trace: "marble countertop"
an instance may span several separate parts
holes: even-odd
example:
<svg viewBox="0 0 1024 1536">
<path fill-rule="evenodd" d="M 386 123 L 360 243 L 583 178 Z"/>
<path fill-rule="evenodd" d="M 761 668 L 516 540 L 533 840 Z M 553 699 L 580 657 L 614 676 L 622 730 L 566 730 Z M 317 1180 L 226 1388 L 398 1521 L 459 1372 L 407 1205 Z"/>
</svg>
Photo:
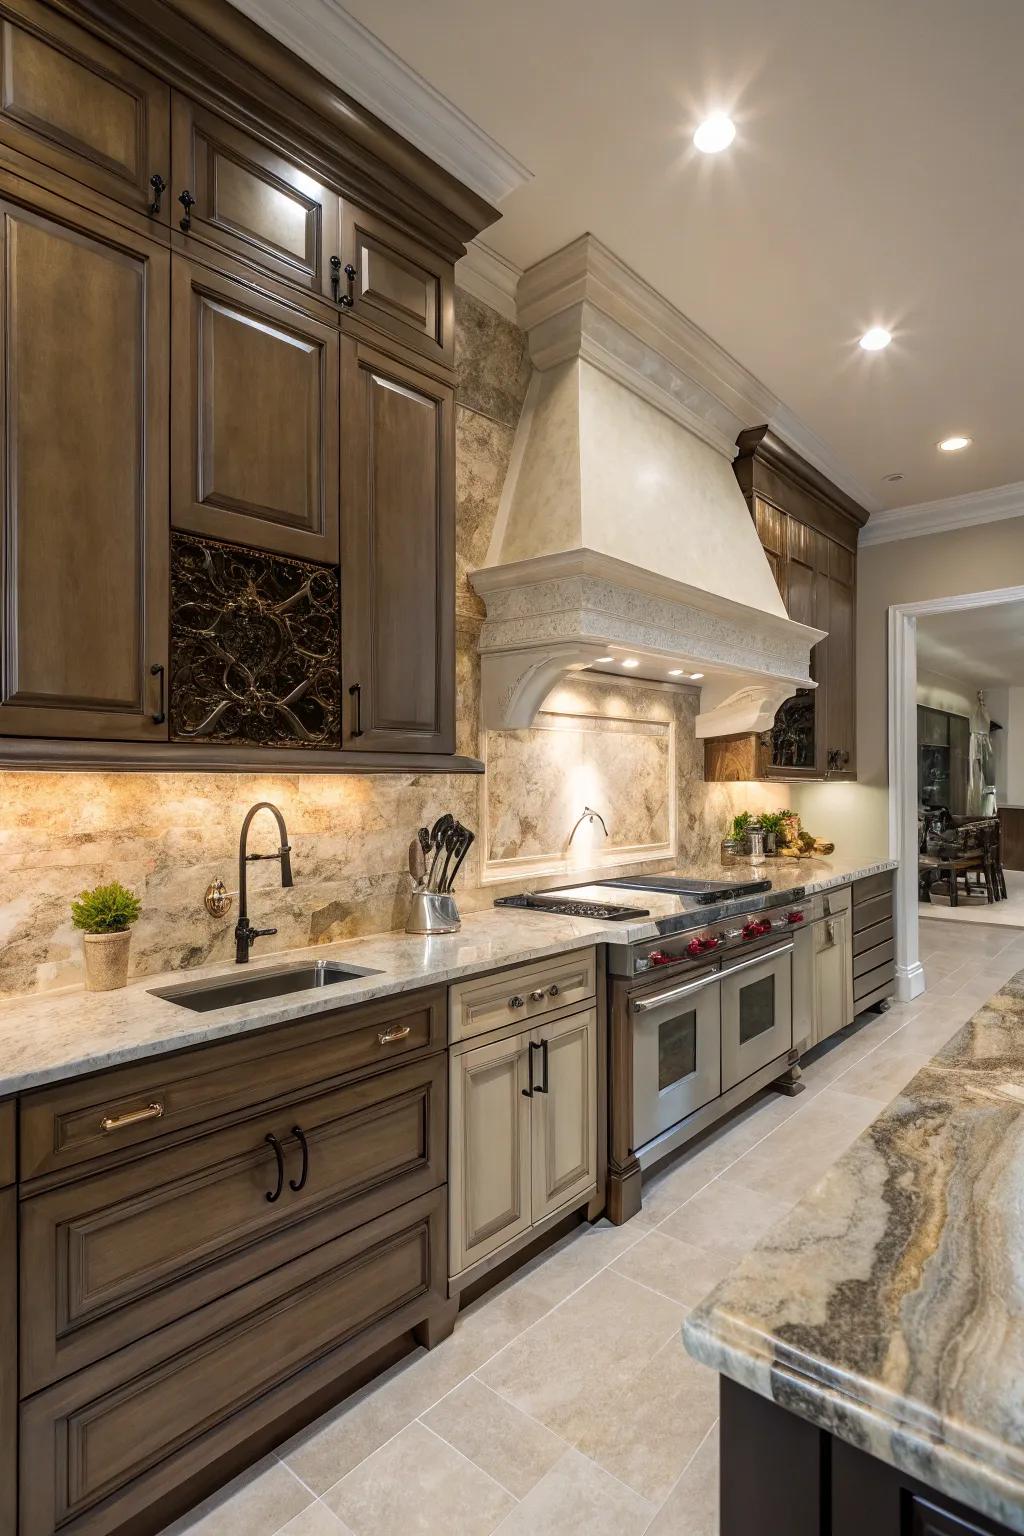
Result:
<svg viewBox="0 0 1024 1536">
<path fill-rule="evenodd" d="M 598 921 L 504 908 L 465 915 L 459 934 L 427 938 L 392 932 L 340 943 L 293 950 L 250 962 L 249 974 L 302 960 L 337 960 L 375 973 L 330 986 L 198 1014 L 151 994 L 153 988 L 231 974 L 235 967 L 219 965 L 149 976 L 121 991 L 38 993 L 0 1003 L 0 1097 L 105 1068 L 306 1017 L 322 1011 L 440 983 L 600 943 L 625 943 L 658 936 L 655 919 L 681 914 L 682 905 L 676 896 L 622 890 L 616 899 L 648 910 L 651 916 L 627 922 Z M 738 879 L 763 875 L 779 890 L 821 890 L 894 865 L 889 861 L 866 865 L 829 858 L 701 870 L 706 878 Z M 745 906 L 742 901 L 703 909 L 694 920 L 700 924 Z M 612 893 L 595 887 L 594 898 L 607 901 Z"/>
<path fill-rule="evenodd" d="M 991 999 L 895 1099 L 819 1183 L 684 1323 L 687 1349 L 697 1360 L 1018 1532 L 1024 1532 L 1024 975 L 1022 971 Z"/>
</svg>

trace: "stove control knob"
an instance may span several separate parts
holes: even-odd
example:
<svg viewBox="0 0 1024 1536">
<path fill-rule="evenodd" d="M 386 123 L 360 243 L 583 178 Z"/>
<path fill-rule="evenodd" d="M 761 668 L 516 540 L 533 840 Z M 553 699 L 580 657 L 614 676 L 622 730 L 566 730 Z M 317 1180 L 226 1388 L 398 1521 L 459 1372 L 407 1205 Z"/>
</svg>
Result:
<svg viewBox="0 0 1024 1536">
<path fill-rule="evenodd" d="M 712 935 L 707 935 L 700 941 L 703 951 L 712 951 L 718 948 L 721 942 L 720 936 Z"/>
<path fill-rule="evenodd" d="M 787 915 L 787 923 L 791 925 L 802 923 L 806 914 L 801 910 L 792 910 Z"/>
<path fill-rule="evenodd" d="M 673 963 L 673 957 L 661 949 L 650 952 L 648 957 L 649 964 L 653 966 L 661 966 Z"/>
<path fill-rule="evenodd" d="M 705 945 L 705 941 L 698 937 L 691 940 L 687 946 L 687 952 L 691 957 L 698 958 L 704 951 Z"/>
</svg>

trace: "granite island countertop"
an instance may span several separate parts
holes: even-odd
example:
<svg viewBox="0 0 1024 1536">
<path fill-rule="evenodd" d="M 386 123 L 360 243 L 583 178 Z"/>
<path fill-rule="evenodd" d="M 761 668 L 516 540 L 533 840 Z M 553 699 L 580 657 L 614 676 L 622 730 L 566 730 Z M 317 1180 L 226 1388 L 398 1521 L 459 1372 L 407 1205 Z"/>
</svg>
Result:
<svg viewBox="0 0 1024 1536">
<path fill-rule="evenodd" d="M 683 907 L 676 896 L 594 887 L 593 898 L 647 909 L 651 916 L 623 922 L 599 921 L 504 908 L 466 914 L 458 934 L 424 938 L 399 931 L 257 957 L 248 964 L 250 973 L 304 960 L 336 960 L 374 973 L 334 985 L 198 1014 L 152 994 L 151 988 L 233 974 L 235 966 L 221 964 L 138 978 L 122 991 L 92 993 L 81 990 L 33 994 L 0 1002 L 0 1098 L 53 1082 L 306 1017 L 329 1010 L 603 943 L 625 943 L 658 936 L 655 919 L 680 915 Z M 851 861 L 815 859 L 701 869 L 702 877 L 738 880 L 763 874 L 779 892 L 823 890 L 895 866 L 891 860 L 867 864 Z M 687 919 L 698 925 L 751 907 L 754 898 L 704 907 Z"/>
<path fill-rule="evenodd" d="M 684 1342 L 693 1357 L 840 1438 L 1011 1528 L 1024 1533 L 1024 977 L 1023 971 L 1006 984 L 902 1091 L 814 1188 L 685 1321 Z"/>
</svg>

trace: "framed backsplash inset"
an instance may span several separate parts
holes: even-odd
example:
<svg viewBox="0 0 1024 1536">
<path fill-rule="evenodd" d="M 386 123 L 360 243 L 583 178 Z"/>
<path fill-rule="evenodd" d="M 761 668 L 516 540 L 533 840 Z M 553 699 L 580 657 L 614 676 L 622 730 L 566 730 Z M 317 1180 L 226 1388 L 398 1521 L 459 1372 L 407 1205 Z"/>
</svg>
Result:
<svg viewBox="0 0 1024 1536">
<path fill-rule="evenodd" d="M 676 725 L 670 709 L 640 703 L 631 690 L 601 698 L 601 684 L 589 683 L 553 693 L 529 729 L 486 732 L 482 751 L 487 768 L 481 788 L 482 880 L 484 884 L 675 857 L 676 846 Z M 569 843 L 570 833 L 586 805 L 600 814 L 608 829 L 605 837 L 599 822 L 583 821 Z"/>
<path fill-rule="evenodd" d="M 338 570 L 330 567 L 176 532 L 172 537 L 170 710 L 171 740 L 335 750 L 341 746 L 340 607 Z"/>
</svg>

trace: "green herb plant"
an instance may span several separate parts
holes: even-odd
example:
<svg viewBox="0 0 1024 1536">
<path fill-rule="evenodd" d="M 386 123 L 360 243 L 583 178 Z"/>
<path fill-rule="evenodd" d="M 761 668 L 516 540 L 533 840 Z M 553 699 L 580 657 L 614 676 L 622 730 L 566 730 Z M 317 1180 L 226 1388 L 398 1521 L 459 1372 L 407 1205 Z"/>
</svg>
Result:
<svg viewBox="0 0 1024 1536">
<path fill-rule="evenodd" d="M 72 925 L 88 934 L 107 934 L 124 932 L 139 918 L 142 903 L 134 893 L 116 881 L 80 892 L 71 907 Z"/>
<path fill-rule="evenodd" d="M 786 813 L 782 810 L 776 811 L 766 811 L 761 813 L 759 819 L 763 830 L 769 834 L 773 833 L 777 835 L 782 831 Z"/>
<path fill-rule="evenodd" d="M 744 811 L 734 815 L 728 835 L 732 839 L 740 841 L 746 838 L 752 819 L 750 812 Z"/>
</svg>

